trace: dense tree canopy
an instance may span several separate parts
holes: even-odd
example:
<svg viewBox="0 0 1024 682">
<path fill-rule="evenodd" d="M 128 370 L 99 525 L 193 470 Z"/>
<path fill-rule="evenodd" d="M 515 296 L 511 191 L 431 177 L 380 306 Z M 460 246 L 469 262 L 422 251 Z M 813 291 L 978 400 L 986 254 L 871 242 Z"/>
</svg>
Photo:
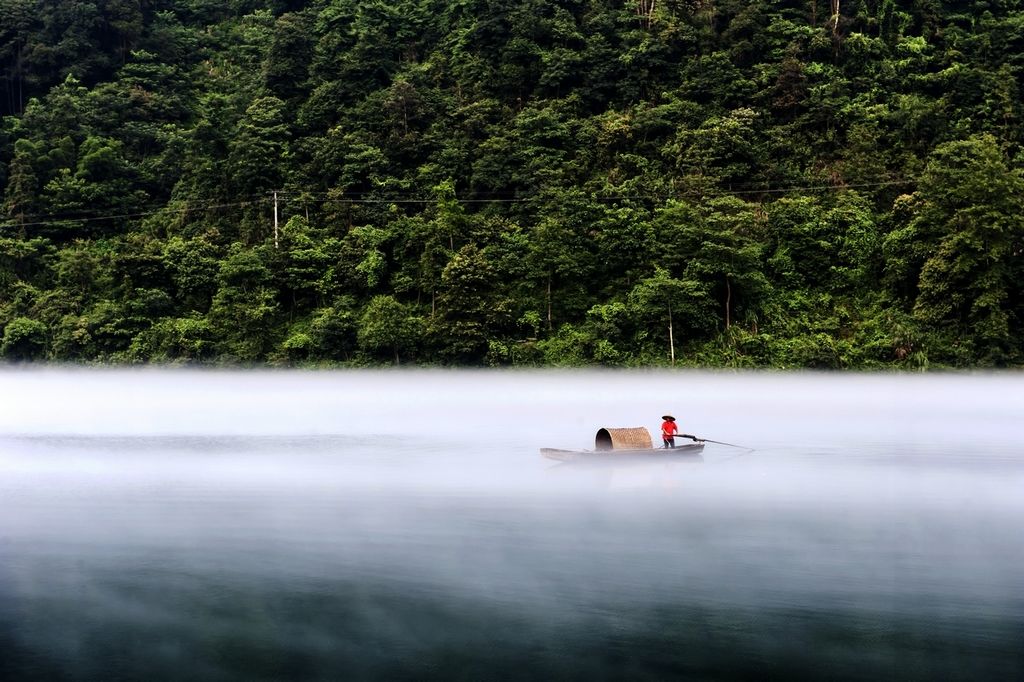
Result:
<svg viewBox="0 0 1024 682">
<path fill-rule="evenodd" d="M 60 2 L 0 0 L 0 356 L 13 360 L 134 362 L 548 364 L 859 367 L 1020 366 L 1024 361 L 1024 128 L 1018 81 L 1024 76 L 1024 7 L 1016 0 L 847 0 L 486 0 L 244 0 L 228 3 L 183 0 Z"/>
</svg>

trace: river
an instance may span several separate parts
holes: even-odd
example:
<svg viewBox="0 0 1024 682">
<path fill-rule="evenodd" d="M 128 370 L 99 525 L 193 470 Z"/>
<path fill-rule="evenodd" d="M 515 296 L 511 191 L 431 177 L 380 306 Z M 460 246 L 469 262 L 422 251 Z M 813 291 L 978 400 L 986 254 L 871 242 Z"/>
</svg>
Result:
<svg viewBox="0 0 1024 682">
<path fill-rule="evenodd" d="M 272 371 L 114 370 L 30 367 L 0 369 L 0 680 L 703 679 L 957 680 L 1024 679 L 1024 379 L 1019 373 L 917 375 L 568 371 Z M 599 427 L 645 426 L 654 432 L 669 411 L 685 432 L 751 449 L 708 443 L 701 462 L 588 467 L 559 464 L 539 457 L 540 447 L 587 448 Z"/>
</svg>

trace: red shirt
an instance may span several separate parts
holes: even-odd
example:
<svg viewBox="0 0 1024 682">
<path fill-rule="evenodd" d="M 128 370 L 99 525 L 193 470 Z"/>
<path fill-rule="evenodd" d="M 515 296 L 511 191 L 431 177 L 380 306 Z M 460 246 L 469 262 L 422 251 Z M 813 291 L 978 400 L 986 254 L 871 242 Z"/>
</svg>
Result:
<svg viewBox="0 0 1024 682">
<path fill-rule="evenodd" d="M 676 423 L 673 421 L 665 420 L 661 426 L 663 438 L 668 438 L 672 437 L 676 434 L 678 429 Z"/>
</svg>

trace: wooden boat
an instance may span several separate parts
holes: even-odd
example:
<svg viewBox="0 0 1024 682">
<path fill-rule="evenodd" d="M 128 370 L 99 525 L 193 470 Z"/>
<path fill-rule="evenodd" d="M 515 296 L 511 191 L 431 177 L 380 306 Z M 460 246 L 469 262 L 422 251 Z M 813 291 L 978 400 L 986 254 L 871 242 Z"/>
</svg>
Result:
<svg viewBox="0 0 1024 682">
<path fill-rule="evenodd" d="M 628 428 L 601 428 L 595 435 L 595 450 L 574 450 L 551 448 L 540 448 L 541 455 L 549 459 L 566 462 L 621 463 L 694 461 L 703 461 L 701 454 L 705 444 L 701 441 L 679 445 L 674 448 L 654 448 L 649 431 L 643 427 L 630 427 Z"/>
<path fill-rule="evenodd" d="M 559 461 L 587 461 L 615 463 L 637 460 L 654 462 L 692 459 L 696 461 L 702 461 L 703 442 L 678 446 L 673 448 L 628 449 L 612 451 L 578 450 L 571 450 L 551 448 L 541 448 L 540 452 L 546 458 Z"/>
</svg>

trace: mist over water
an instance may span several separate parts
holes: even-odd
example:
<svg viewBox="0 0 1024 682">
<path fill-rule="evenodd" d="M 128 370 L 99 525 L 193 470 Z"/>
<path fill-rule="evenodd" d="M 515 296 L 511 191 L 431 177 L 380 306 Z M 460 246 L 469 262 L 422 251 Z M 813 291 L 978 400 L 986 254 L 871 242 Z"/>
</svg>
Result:
<svg viewBox="0 0 1024 682">
<path fill-rule="evenodd" d="M 625 372 L 239 372 L 7 369 L 0 376 L 0 679 L 666 679 L 826 678 L 831 679 L 1020 679 L 1024 677 L 1024 380 L 1018 375 L 881 375 Z M 753 449 L 707 444 L 701 462 L 593 467 L 558 464 L 539 457 L 540 447 L 590 448 L 599 427 L 646 426 L 656 435 L 662 414 L 672 412 L 684 432 Z"/>
</svg>

